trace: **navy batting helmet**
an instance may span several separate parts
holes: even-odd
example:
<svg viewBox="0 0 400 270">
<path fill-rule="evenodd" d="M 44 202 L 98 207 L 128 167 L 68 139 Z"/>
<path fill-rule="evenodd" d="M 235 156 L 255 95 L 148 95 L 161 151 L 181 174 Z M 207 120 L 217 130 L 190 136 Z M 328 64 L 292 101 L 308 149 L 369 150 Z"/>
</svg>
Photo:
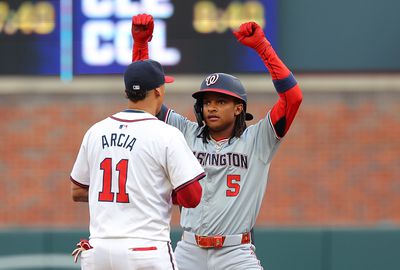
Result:
<svg viewBox="0 0 400 270">
<path fill-rule="evenodd" d="M 253 120 L 253 115 L 246 112 L 247 96 L 246 90 L 242 84 L 239 79 L 231 75 L 223 73 L 214 73 L 207 76 L 203 81 L 201 85 L 200 90 L 192 94 L 195 99 L 200 100 L 202 99 L 204 93 L 209 92 L 214 92 L 223 94 L 231 96 L 239 99 L 243 101 L 244 106 L 244 110 L 246 114 L 246 120 Z M 196 117 L 200 108 L 195 107 Z"/>
</svg>

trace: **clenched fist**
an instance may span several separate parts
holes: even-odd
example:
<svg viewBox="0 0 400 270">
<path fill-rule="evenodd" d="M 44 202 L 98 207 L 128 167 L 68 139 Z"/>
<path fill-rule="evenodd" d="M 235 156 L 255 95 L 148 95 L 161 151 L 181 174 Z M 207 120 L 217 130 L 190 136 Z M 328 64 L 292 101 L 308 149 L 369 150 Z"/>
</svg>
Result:
<svg viewBox="0 0 400 270">
<path fill-rule="evenodd" d="M 132 17 L 132 25 L 131 32 L 135 43 L 143 44 L 144 43 L 151 41 L 154 27 L 154 21 L 152 16 L 147 14 L 139 14 L 137 15 Z"/>
<path fill-rule="evenodd" d="M 242 44 L 258 51 L 263 47 L 272 45 L 269 42 L 266 38 L 262 29 L 257 23 L 253 22 L 247 22 L 242 24 L 241 25 L 238 30 L 233 32 L 233 33 L 238 41 Z"/>
</svg>

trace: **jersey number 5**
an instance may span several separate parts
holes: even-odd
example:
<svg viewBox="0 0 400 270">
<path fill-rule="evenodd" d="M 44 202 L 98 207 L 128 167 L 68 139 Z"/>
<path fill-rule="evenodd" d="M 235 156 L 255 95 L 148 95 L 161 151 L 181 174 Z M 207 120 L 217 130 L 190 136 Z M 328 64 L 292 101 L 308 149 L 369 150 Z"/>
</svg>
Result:
<svg viewBox="0 0 400 270">
<path fill-rule="evenodd" d="M 114 202 L 114 192 L 111 191 L 112 183 L 112 158 L 105 158 L 100 164 L 100 169 L 103 170 L 103 181 L 102 190 L 99 194 L 98 200 L 106 202 Z M 121 203 L 129 203 L 129 197 L 126 191 L 127 172 L 128 166 L 128 159 L 122 159 L 116 164 L 116 169 L 119 173 L 118 182 L 118 192 L 116 198 L 116 202 Z"/>
<path fill-rule="evenodd" d="M 227 187 L 230 189 L 226 190 L 226 196 L 229 197 L 234 197 L 238 195 L 240 190 L 240 186 L 238 182 L 240 182 L 240 175 L 227 175 Z"/>
</svg>

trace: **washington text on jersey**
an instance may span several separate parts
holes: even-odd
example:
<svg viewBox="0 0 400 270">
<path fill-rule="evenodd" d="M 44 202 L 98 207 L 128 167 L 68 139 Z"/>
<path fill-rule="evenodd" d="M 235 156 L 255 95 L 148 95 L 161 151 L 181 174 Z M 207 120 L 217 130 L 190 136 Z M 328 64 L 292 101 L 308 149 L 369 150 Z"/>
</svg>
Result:
<svg viewBox="0 0 400 270">
<path fill-rule="evenodd" d="M 247 169 L 248 167 L 248 159 L 247 155 L 239 153 L 226 153 L 222 154 L 216 153 L 199 152 L 193 151 L 194 154 L 202 166 L 210 165 L 211 166 L 219 166 L 223 167 L 228 166 L 232 166 Z"/>
</svg>

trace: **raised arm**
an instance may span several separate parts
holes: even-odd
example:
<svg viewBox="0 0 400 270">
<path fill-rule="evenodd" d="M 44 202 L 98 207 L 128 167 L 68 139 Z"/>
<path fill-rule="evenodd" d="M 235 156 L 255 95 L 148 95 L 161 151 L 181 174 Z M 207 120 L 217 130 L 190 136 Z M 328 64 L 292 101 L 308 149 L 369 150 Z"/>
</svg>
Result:
<svg viewBox="0 0 400 270">
<path fill-rule="evenodd" d="M 270 43 L 266 38 L 262 29 L 256 22 L 247 22 L 240 26 L 239 30 L 235 31 L 234 34 L 238 41 L 244 45 L 254 49 L 260 56 L 271 75 L 276 90 L 279 96 L 279 98 L 271 110 L 270 117 L 276 133 L 279 138 L 283 137 L 287 132 L 295 116 L 302 101 L 302 92 L 293 75 L 290 71 L 277 55 Z"/>
<path fill-rule="evenodd" d="M 149 59 L 148 42 L 151 42 L 154 26 L 154 21 L 152 16 L 147 14 L 140 14 L 132 17 L 132 24 L 131 31 L 134 42 L 132 52 L 132 62 L 136 62 L 134 61 Z"/>
<path fill-rule="evenodd" d="M 149 59 L 148 44 L 151 41 L 154 28 L 154 21 L 152 16 L 148 14 L 139 14 L 132 17 L 132 21 L 131 32 L 133 40 L 132 57 L 132 62 Z M 158 119 L 167 122 L 168 117 L 167 117 L 171 110 L 164 105 L 163 105 L 160 112 L 157 115 Z"/>
</svg>

